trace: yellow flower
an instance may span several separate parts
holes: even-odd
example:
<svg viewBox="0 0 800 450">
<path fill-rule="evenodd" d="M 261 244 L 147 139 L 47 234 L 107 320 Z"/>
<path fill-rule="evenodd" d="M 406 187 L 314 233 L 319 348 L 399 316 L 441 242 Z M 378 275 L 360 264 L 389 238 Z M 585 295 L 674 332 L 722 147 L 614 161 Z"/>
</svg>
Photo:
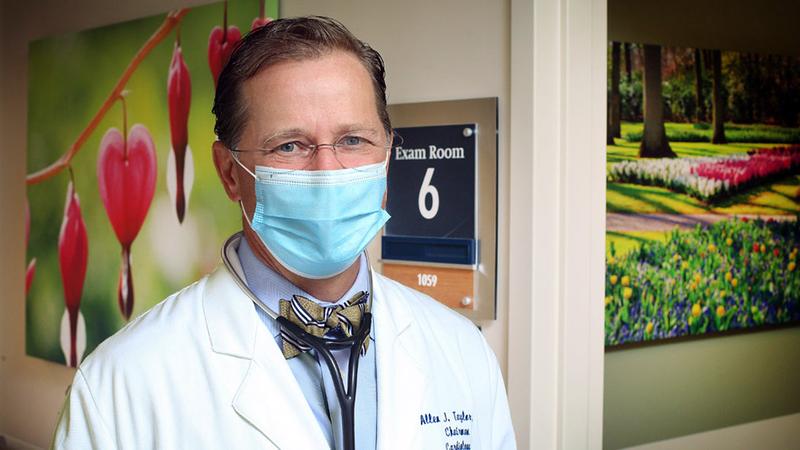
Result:
<svg viewBox="0 0 800 450">
<path fill-rule="evenodd" d="M 611 255 L 608 259 L 608 264 L 611 265 L 615 264 L 615 258 L 612 256 Z"/>
<path fill-rule="evenodd" d="M 675 254 L 673 257 L 673 261 L 678 262 L 676 261 L 680 260 L 680 256 L 679 254 Z"/>
<path fill-rule="evenodd" d="M 794 250 L 789 256 L 790 260 L 794 260 L 796 257 L 797 254 Z"/>
<path fill-rule="evenodd" d="M 729 237 L 726 241 L 726 244 L 729 246 L 731 246 L 733 242 L 734 241 L 730 238 Z"/>
<path fill-rule="evenodd" d="M 790 272 L 795 270 L 796 266 L 795 261 L 794 263 L 793 261 L 788 264 L 788 269 Z"/>
<path fill-rule="evenodd" d="M 699 283 L 701 281 L 702 277 L 700 273 L 698 272 L 696 272 L 694 276 L 694 279 L 696 283 Z"/>
<path fill-rule="evenodd" d="M 702 311 L 701 307 L 699 303 L 694 303 L 696 304 L 693 304 L 691 312 L 693 317 L 699 317 Z"/>
<path fill-rule="evenodd" d="M 719 305 L 716 310 L 716 314 L 719 318 L 720 317 L 724 316 L 726 312 L 724 306 L 720 305 Z"/>
<path fill-rule="evenodd" d="M 629 276 L 626 275 L 621 278 L 621 282 L 622 286 L 629 286 L 630 284 L 630 280 Z"/>
<path fill-rule="evenodd" d="M 708 246 L 708 250 L 711 254 L 712 253 L 716 251 L 716 246 L 712 243 L 711 242 Z"/>
<path fill-rule="evenodd" d="M 653 330 L 654 326 L 652 322 L 648 322 L 646 328 L 646 334 L 651 334 Z"/>
<path fill-rule="evenodd" d="M 632 288 L 628 287 L 627 287 L 623 289 L 623 296 L 626 300 L 631 298 L 633 292 Z"/>
<path fill-rule="evenodd" d="M 612 285 L 615 285 L 617 283 L 617 279 L 618 279 L 617 275 L 611 275 L 609 280 Z"/>
<path fill-rule="evenodd" d="M 606 296 L 605 299 L 605 304 L 606 306 L 610 304 L 612 300 L 612 296 Z"/>
<path fill-rule="evenodd" d="M 681 265 L 681 268 L 685 270 L 686 269 L 688 269 L 689 265 L 690 264 L 686 261 L 683 261 Z"/>
<path fill-rule="evenodd" d="M 725 280 L 727 281 L 731 281 L 732 279 L 732 274 L 729 270 L 725 275 Z"/>
<path fill-rule="evenodd" d="M 738 285 L 738 280 L 737 278 L 733 278 L 731 281 L 732 286 L 735 287 Z"/>
<path fill-rule="evenodd" d="M 761 244 L 760 247 L 760 251 L 761 253 L 765 253 L 766 249 L 766 248 L 765 244 Z"/>
<path fill-rule="evenodd" d="M 725 290 L 721 290 L 720 293 L 720 297 L 724 298 L 726 294 L 726 291 Z"/>
</svg>

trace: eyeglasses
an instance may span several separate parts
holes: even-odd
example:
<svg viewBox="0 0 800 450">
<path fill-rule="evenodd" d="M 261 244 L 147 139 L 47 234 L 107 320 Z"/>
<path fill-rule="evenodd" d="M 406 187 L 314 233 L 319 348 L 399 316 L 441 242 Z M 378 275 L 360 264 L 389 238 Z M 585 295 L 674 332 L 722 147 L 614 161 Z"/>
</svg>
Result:
<svg viewBox="0 0 800 450">
<path fill-rule="evenodd" d="M 248 154 L 248 160 L 258 166 L 265 166 L 273 168 L 300 170 L 306 168 L 310 163 L 319 149 L 327 147 L 332 150 L 337 161 L 345 168 L 356 168 L 367 165 L 383 162 L 387 156 L 391 143 L 388 138 L 386 144 L 378 144 L 365 137 L 351 133 L 341 137 L 332 144 L 314 144 L 307 142 L 304 138 L 278 141 L 275 145 L 270 144 L 264 149 L 230 149 L 235 154 Z"/>
</svg>

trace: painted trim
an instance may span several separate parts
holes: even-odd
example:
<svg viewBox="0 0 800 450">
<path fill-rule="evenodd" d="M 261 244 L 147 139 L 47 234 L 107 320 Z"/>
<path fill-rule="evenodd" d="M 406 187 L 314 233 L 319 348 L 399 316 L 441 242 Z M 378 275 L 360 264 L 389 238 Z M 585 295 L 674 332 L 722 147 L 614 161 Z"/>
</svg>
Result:
<svg viewBox="0 0 800 450">
<path fill-rule="evenodd" d="M 606 0 L 511 0 L 511 52 L 510 201 L 509 292 L 513 293 L 509 306 L 509 397 L 519 448 L 546 449 L 576 448 L 597 449 L 602 447 L 603 341 L 603 292 L 605 229 Z"/>
</svg>

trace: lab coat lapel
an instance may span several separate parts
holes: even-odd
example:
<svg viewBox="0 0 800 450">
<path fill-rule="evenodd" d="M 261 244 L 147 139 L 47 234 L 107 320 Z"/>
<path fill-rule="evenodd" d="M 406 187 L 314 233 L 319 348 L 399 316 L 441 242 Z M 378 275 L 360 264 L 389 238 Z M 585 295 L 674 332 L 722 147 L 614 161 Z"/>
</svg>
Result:
<svg viewBox="0 0 800 450">
<path fill-rule="evenodd" d="M 378 449 L 411 448 L 421 448 L 419 419 L 423 402 L 428 393 L 427 378 L 420 359 L 422 349 L 419 332 L 409 309 L 409 305 L 400 297 L 391 295 L 393 290 L 391 286 L 385 286 L 381 279 L 373 275 L 374 300 L 372 309 L 375 321 L 378 404 Z"/>
<path fill-rule="evenodd" d="M 239 288 L 226 268 L 220 266 L 208 279 L 203 304 L 212 349 L 217 353 L 250 360 L 249 365 L 233 398 L 231 404 L 236 413 L 257 429 L 277 447 L 282 449 L 327 448 L 327 442 L 295 378 L 273 338 L 259 320 L 251 300 Z M 238 260 L 234 260 L 234 267 L 238 266 Z"/>
<path fill-rule="evenodd" d="M 274 342 L 274 338 L 266 333 L 264 327 L 260 327 L 257 336 L 257 352 L 233 400 L 233 406 L 237 413 L 257 428 L 280 449 L 319 449 L 326 448 L 328 444 L 294 376 Z"/>
</svg>

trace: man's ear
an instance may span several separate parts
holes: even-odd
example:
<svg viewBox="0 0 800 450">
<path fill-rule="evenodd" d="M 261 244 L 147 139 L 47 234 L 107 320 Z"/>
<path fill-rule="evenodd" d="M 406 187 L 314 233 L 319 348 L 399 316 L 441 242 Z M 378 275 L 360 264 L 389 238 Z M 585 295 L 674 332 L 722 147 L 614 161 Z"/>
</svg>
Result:
<svg viewBox="0 0 800 450">
<path fill-rule="evenodd" d="M 227 194 L 230 199 L 237 202 L 241 200 L 240 186 L 237 170 L 237 164 L 233 159 L 234 157 L 225 144 L 220 141 L 215 141 L 212 146 L 213 161 L 218 175 Z"/>
</svg>

